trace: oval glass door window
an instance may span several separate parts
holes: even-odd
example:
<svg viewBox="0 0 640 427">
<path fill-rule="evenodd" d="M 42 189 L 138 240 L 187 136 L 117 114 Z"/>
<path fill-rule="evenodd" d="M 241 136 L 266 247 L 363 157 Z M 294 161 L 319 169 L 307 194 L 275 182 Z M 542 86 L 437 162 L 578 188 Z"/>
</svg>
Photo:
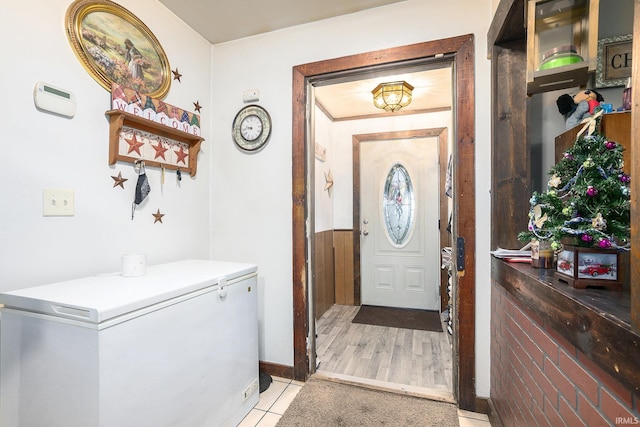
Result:
<svg viewBox="0 0 640 427">
<path fill-rule="evenodd" d="M 414 191 L 412 181 L 406 168 L 401 163 L 396 163 L 391 168 L 385 180 L 382 209 L 385 227 L 390 240 L 394 245 L 401 246 L 407 242 L 414 225 L 414 218 L 415 206 Z"/>
</svg>

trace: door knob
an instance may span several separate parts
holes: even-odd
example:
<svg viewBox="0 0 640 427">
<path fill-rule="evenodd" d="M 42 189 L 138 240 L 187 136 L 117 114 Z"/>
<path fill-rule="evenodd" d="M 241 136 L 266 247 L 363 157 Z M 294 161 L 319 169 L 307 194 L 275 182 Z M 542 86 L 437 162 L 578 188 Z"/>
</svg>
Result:
<svg viewBox="0 0 640 427">
<path fill-rule="evenodd" d="M 363 230 L 362 234 L 365 236 L 367 236 L 369 234 L 368 230 Z"/>
</svg>

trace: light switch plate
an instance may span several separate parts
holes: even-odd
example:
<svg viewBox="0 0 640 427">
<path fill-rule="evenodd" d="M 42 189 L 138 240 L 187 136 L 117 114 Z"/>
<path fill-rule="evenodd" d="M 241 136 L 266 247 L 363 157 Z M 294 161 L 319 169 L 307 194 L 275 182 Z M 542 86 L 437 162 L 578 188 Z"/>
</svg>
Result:
<svg viewBox="0 0 640 427">
<path fill-rule="evenodd" d="M 74 190 L 66 189 L 52 189 L 43 189 L 43 216 L 74 216 L 75 203 L 74 202 Z"/>
</svg>

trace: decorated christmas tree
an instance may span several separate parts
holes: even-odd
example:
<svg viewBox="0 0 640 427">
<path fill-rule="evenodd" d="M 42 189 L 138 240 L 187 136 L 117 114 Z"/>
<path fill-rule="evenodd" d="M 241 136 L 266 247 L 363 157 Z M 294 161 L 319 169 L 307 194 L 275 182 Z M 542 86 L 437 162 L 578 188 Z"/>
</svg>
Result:
<svg viewBox="0 0 640 427">
<path fill-rule="evenodd" d="M 554 250 L 559 250 L 563 243 L 586 247 L 613 248 L 621 250 L 628 250 L 630 233 L 630 204 L 629 175 L 623 172 L 623 148 L 619 143 L 609 140 L 599 132 L 599 117 L 594 117 L 590 123 L 585 124 L 572 147 L 565 152 L 562 159 L 550 169 L 547 190 L 543 192 L 534 192 L 530 202 L 530 207 L 528 231 L 520 233 L 519 238 L 523 242 L 533 239 L 548 240 Z"/>
</svg>

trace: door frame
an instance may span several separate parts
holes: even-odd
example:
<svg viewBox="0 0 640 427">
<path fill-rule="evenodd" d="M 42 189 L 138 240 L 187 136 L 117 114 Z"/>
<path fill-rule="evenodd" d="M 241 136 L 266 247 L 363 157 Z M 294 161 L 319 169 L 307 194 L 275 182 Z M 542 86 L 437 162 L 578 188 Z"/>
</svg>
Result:
<svg viewBox="0 0 640 427">
<path fill-rule="evenodd" d="M 293 67 L 292 74 L 292 252 L 293 320 L 294 359 L 293 374 L 295 380 L 304 381 L 309 377 L 310 367 L 307 340 L 309 333 L 309 304 L 308 291 L 310 254 L 308 232 L 311 225 L 307 223 L 310 195 L 309 170 L 313 170 L 309 162 L 309 143 L 310 137 L 307 133 L 308 113 L 307 109 L 309 80 L 327 74 L 384 65 L 401 67 L 403 62 L 432 58 L 441 55 L 451 55 L 454 68 L 454 127 L 453 131 L 454 209 L 453 233 L 455 254 L 460 240 L 467 249 L 454 264 L 458 273 L 454 279 L 457 285 L 454 293 L 453 342 L 454 357 L 453 361 L 454 393 L 462 410 L 476 411 L 475 356 L 475 69 L 474 34 L 467 35 L 409 45 L 304 64 Z"/>
<path fill-rule="evenodd" d="M 442 219 L 447 217 L 448 212 L 444 187 L 448 157 L 448 135 L 447 128 L 440 127 L 411 130 L 352 135 L 353 195 L 353 246 L 354 262 L 353 266 L 354 276 L 354 305 L 361 306 L 361 256 L 360 245 L 361 241 L 360 200 L 360 146 L 361 142 L 419 138 L 437 137 L 440 185 L 439 195 L 440 239 L 441 246 L 450 246 L 450 240 L 446 228 L 442 226 Z M 440 311 L 444 309 L 446 305 L 447 272 L 442 270 L 440 276 Z"/>
</svg>

